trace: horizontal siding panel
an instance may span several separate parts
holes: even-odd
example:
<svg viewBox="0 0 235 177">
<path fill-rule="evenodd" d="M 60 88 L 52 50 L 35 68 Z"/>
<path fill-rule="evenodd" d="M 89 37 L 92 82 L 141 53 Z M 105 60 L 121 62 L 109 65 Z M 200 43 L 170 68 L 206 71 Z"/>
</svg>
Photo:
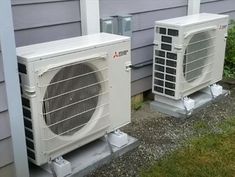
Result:
<svg viewBox="0 0 235 177">
<path fill-rule="evenodd" d="M 206 3 L 212 3 L 218 1 L 225 1 L 223 0 L 201 0 L 201 4 Z"/>
<path fill-rule="evenodd" d="M 183 6 L 187 5 L 187 0 L 156 0 L 145 0 L 147 1 L 139 0 L 100 0 L 100 6 L 101 16 L 103 17 L 113 15 L 130 14 L 141 13 L 151 11 L 160 10 L 158 9 L 174 8 L 179 6 Z"/>
<path fill-rule="evenodd" d="M 224 12 L 223 14 L 229 15 L 229 16 L 231 20 L 235 20 L 235 9 L 234 11 Z"/>
<path fill-rule="evenodd" d="M 143 47 L 149 45 L 153 44 L 154 38 L 154 28 L 150 28 L 150 29 L 139 31 L 133 32 L 132 36 L 131 40 L 132 38 L 132 49 L 135 49 Z"/>
<path fill-rule="evenodd" d="M 14 26 L 15 30 L 19 30 L 38 27 L 49 26 L 57 24 L 76 22 L 80 21 L 80 12 L 79 1 L 65 1 L 49 3 L 35 4 L 17 6 L 13 6 L 12 10 L 13 12 Z"/>
<path fill-rule="evenodd" d="M 150 90 L 152 86 L 152 78 L 151 76 L 149 77 L 143 78 L 134 82 L 132 82 L 131 87 L 131 92 L 132 96 L 137 95 L 135 94 L 141 93 L 145 91 Z"/>
<path fill-rule="evenodd" d="M 165 9 L 143 13 L 133 15 L 133 31 L 143 30 L 146 29 L 153 28 L 155 23 L 155 21 L 167 19 L 177 17 L 183 16 L 187 15 L 187 6 L 181 6 L 183 7 L 179 7 L 171 9 Z"/>
<path fill-rule="evenodd" d="M 218 1 L 211 3 L 206 3 L 201 5 L 201 12 L 214 13 L 222 13 L 235 10 L 235 1 L 233 0 L 224 0 L 222 1 Z"/>
<path fill-rule="evenodd" d="M 0 152 L 1 156 L 0 161 L 0 167 L 7 166 L 5 165 L 9 164 L 13 162 L 13 154 L 12 143 L 11 138 L 6 138 L 8 139 L 1 140 L 0 143 Z"/>
<path fill-rule="evenodd" d="M 34 4 L 43 3 L 54 2 L 65 1 L 69 1 L 67 0 L 11 0 L 12 3 L 10 4 L 15 5 L 21 5 L 25 4 L 23 5 L 30 4 Z"/>
<path fill-rule="evenodd" d="M 7 111 L 3 112 L 1 112 L 0 115 L 0 140 L 4 139 L 8 137 L 10 137 L 11 133 L 10 128 L 9 115 Z"/>
<path fill-rule="evenodd" d="M 4 77 L 3 66 L 3 62 L 1 52 L 0 53 L 0 82 L 3 82 L 4 81 Z"/>
<path fill-rule="evenodd" d="M 3 177 L 16 177 L 15 174 L 14 170 L 15 172 L 14 164 L 10 164 L 1 168 L 0 169 L 0 176 Z"/>
<path fill-rule="evenodd" d="M 152 65 L 150 65 L 137 69 L 133 69 L 131 73 L 132 82 L 133 82 L 142 78 L 147 77 L 152 75 Z"/>
<path fill-rule="evenodd" d="M 151 46 L 147 46 L 140 48 L 132 50 L 132 64 L 137 64 L 147 61 L 152 60 L 153 56 L 153 45 L 149 45 Z"/>
<path fill-rule="evenodd" d="M 7 102 L 6 93 L 5 84 L 6 83 L 2 82 L 0 84 L 0 101 L 1 99 L 0 104 L 0 112 L 2 112 L 6 110 L 7 110 Z"/>
<path fill-rule="evenodd" d="M 68 24 L 63 24 L 54 26 L 50 26 L 39 28 L 30 29 L 21 31 L 22 30 L 18 31 L 15 32 L 16 40 L 16 45 L 19 46 L 29 45 L 32 44 L 45 42 L 62 39 L 67 38 L 69 38 L 79 36 L 81 35 L 81 27 L 80 23 L 70 23 Z"/>
</svg>

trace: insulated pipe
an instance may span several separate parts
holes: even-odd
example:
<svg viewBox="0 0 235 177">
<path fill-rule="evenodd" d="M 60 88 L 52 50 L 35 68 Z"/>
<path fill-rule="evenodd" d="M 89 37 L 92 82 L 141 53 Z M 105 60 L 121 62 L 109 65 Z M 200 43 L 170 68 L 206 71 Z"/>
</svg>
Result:
<svg viewBox="0 0 235 177">
<path fill-rule="evenodd" d="M 100 33 L 100 17 L 99 4 L 99 0 L 80 0 L 80 5 L 81 17 L 82 35 L 86 35 L 91 34 Z"/>
<path fill-rule="evenodd" d="M 191 15 L 200 13 L 200 6 L 201 0 L 188 0 L 188 15 Z"/>
</svg>

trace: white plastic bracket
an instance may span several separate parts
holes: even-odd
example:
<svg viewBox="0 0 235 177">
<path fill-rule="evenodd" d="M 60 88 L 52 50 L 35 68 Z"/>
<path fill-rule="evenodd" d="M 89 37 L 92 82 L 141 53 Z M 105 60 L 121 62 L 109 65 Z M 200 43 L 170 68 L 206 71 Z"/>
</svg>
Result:
<svg viewBox="0 0 235 177">
<path fill-rule="evenodd" d="M 61 156 L 55 159 L 51 162 L 51 166 L 53 174 L 53 176 L 58 177 L 67 177 L 71 175 L 72 174 L 72 170 L 71 163 L 68 161 L 62 158 L 64 157 Z"/>
<path fill-rule="evenodd" d="M 212 98 L 214 99 L 215 98 L 223 93 L 223 87 L 219 85 L 215 84 L 214 84 L 210 86 L 209 86 Z"/>
<path fill-rule="evenodd" d="M 128 145 L 128 135 L 126 133 L 119 131 L 121 130 L 117 130 L 113 132 L 108 135 L 108 139 L 110 144 L 119 148 L 125 146 L 127 143 Z"/>
<path fill-rule="evenodd" d="M 194 109 L 195 105 L 195 100 L 191 99 L 187 97 L 183 97 L 182 99 L 183 105 L 185 109 L 186 113 L 186 116 L 191 115 Z"/>
</svg>

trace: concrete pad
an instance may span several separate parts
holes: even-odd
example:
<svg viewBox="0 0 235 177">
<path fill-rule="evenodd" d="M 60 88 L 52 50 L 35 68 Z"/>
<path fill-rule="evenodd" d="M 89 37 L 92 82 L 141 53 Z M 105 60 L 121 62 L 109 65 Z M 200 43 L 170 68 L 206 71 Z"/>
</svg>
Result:
<svg viewBox="0 0 235 177">
<path fill-rule="evenodd" d="M 160 112 L 177 118 L 186 118 L 191 116 L 197 112 L 204 108 L 208 105 L 212 103 L 216 102 L 230 94 L 228 90 L 223 90 L 223 93 L 217 97 L 213 99 L 209 91 L 207 90 L 201 90 L 203 91 L 199 91 L 189 96 L 191 99 L 195 100 L 195 107 L 190 115 L 187 115 L 187 114 L 183 106 L 183 104 L 181 100 L 172 100 L 172 102 L 170 103 L 168 99 L 169 104 L 168 105 L 166 101 L 165 103 L 156 100 L 150 103 L 150 106 L 152 110 Z M 173 105 L 172 103 L 173 101 L 174 103 Z"/>
<path fill-rule="evenodd" d="M 132 137 L 128 135 L 128 144 L 120 148 L 113 146 L 112 145 L 113 153 L 112 155 L 111 153 L 108 144 L 104 140 L 100 139 L 97 140 L 80 148 L 69 153 L 63 156 L 63 158 L 69 161 L 72 165 L 72 169 L 73 173 L 72 177 L 82 177 L 88 174 L 96 169 L 101 166 L 108 163 L 114 158 L 118 157 L 134 149 L 139 146 L 139 141 L 135 138 Z M 30 164 L 30 176 L 33 177 L 52 177 L 49 166 L 47 165 L 43 166 L 42 168 L 36 166 L 32 164 Z"/>
</svg>

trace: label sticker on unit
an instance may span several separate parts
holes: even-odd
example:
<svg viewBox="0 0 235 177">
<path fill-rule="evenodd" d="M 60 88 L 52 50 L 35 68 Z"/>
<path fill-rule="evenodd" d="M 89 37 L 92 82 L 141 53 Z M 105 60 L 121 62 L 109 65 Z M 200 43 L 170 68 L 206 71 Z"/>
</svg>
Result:
<svg viewBox="0 0 235 177">
<path fill-rule="evenodd" d="M 115 52 L 113 56 L 114 59 L 117 59 L 128 54 L 128 50 L 124 50 L 124 51 Z"/>
</svg>

